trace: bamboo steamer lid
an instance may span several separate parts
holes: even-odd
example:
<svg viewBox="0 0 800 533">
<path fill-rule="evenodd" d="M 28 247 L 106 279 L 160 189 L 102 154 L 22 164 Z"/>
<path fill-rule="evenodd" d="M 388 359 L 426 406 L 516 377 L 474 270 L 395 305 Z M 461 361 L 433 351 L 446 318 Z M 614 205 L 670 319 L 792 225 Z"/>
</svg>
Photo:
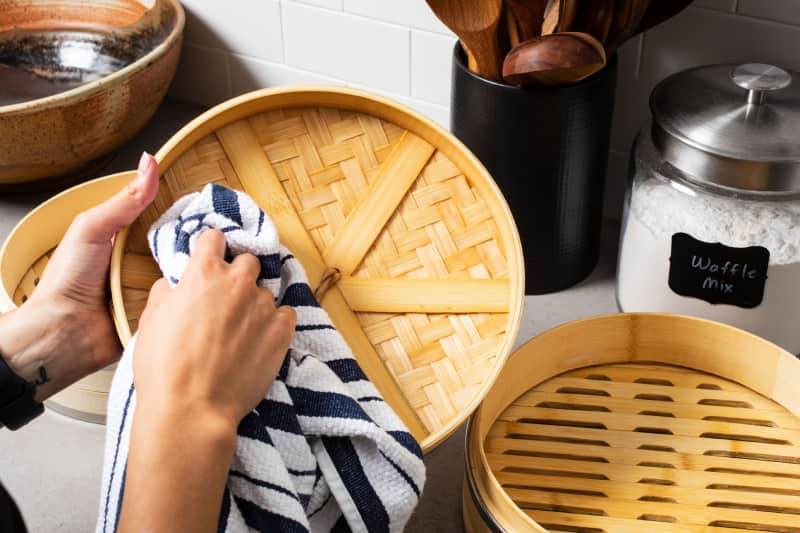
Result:
<svg viewBox="0 0 800 533">
<path fill-rule="evenodd" d="M 135 172 L 123 172 L 80 184 L 57 195 L 35 208 L 18 223 L 8 236 L 0 252 L 0 312 L 7 312 L 23 304 L 33 292 L 52 252 L 58 244 L 76 215 L 104 201 L 120 190 L 135 176 Z M 105 421 L 107 396 L 114 369 L 113 365 L 81 380 L 47 400 L 46 405 L 63 414 L 87 421 L 101 423 Z"/>
<path fill-rule="evenodd" d="M 522 251 L 512 216 L 497 186 L 483 166 L 457 139 L 419 114 L 388 99 L 341 87 L 292 87 L 258 91 L 235 98 L 203 114 L 180 131 L 156 154 L 162 174 L 159 195 L 151 207 L 116 239 L 110 271 L 114 316 L 123 344 L 131 339 L 151 286 L 160 274 L 146 243 L 146 233 L 152 223 L 179 197 L 214 182 L 248 192 L 276 223 L 281 240 L 304 265 L 313 289 L 331 285 L 319 298 L 366 373 L 427 451 L 452 433 L 476 407 L 494 381 L 512 347 L 521 317 L 524 285 Z"/>
<path fill-rule="evenodd" d="M 800 525 L 800 361 L 779 347 L 749 333 L 719 323 L 675 315 L 649 314 L 618 314 L 581 320 L 551 330 L 528 342 L 512 355 L 494 386 L 470 420 L 467 432 L 466 477 L 462 502 L 466 531 L 561 531 L 603 533 L 666 532 L 741 533 L 756 531 L 795 533 Z"/>
</svg>

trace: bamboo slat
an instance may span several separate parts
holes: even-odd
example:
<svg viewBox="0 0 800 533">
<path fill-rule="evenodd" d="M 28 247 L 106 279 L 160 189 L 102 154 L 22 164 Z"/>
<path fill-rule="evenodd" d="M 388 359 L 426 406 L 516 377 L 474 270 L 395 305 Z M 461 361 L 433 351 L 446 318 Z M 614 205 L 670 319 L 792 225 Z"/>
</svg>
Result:
<svg viewBox="0 0 800 533">
<path fill-rule="evenodd" d="M 785 396 L 783 382 L 800 379 L 800 361 L 771 344 L 739 330 L 689 317 L 622 314 L 581 321 L 555 329 L 526 344 L 513 356 L 495 386 L 471 420 L 467 447 L 469 492 L 464 495 L 466 531 L 489 531 L 491 526 L 509 531 L 559 531 L 602 533 L 635 531 L 700 532 L 764 531 L 782 533 L 800 533 L 800 413 L 792 399 Z M 750 347 L 751 361 L 761 369 L 750 373 L 730 363 L 741 359 L 736 346 Z M 703 369 L 729 368 L 729 372 L 716 374 L 676 364 L 688 361 Z"/>
<path fill-rule="evenodd" d="M 162 188 L 154 205 L 116 240 L 112 259 L 111 285 L 120 337 L 126 342 L 135 330 L 146 299 L 146 291 L 158 277 L 144 239 L 150 224 L 177 198 L 213 182 L 248 192 L 275 222 L 282 242 L 300 259 L 315 290 L 324 278 L 338 280 L 321 295 L 321 302 L 367 374 L 421 442 L 426 452 L 452 433 L 478 405 L 509 355 L 521 316 L 523 293 L 522 255 L 513 220 L 502 197 L 485 169 L 458 141 L 426 119 L 386 99 L 339 87 L 265 90 L 235 99 L 204 114 L 175 135 L 156 155 L 162 172 Z"/>
</svg>

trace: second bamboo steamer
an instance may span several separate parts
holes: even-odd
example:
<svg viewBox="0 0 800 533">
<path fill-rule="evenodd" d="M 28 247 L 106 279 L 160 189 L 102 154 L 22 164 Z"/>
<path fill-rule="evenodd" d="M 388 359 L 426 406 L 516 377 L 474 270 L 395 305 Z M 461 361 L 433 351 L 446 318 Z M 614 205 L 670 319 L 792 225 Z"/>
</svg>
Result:
<svg viewBox="0 0 800 533">
<path fill-rule="evenodd" d="M 150 286 L 161 275 L 148 250 L 145 236 L 150 225 L 179 197 L 214 182 L 248 192 L 275 222 L 282 241 L 304 265 L 313 289 L 332 274 L 337 281 L 320 299 L 364 370 L 427 451 L 443 441 L 470 415 L 490 388 L 510 352 L 519 327 L 524 297 L 523 258 L 518 234 L 505 200 L 485 168 L 458 140 L 425 117 L 388 99 L 345 88 L 316 86 L 269 89 L 247 94 L 213 108 L 184 127 L 156 155 L 161 168 L 161 191 L 152 206 L 116 239 L 110 270 L 115 323 L 124 344 L 135 332 Z"/>
</svg>

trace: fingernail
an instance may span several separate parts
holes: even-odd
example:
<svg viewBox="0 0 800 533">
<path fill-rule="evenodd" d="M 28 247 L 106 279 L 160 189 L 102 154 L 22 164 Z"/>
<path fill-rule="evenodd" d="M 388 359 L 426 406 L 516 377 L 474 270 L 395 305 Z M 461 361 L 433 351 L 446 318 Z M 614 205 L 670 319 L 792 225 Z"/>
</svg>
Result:
<svg viewBox="0 0 800 533">
<path fill-rule="evenodd" d="M 150 168 L 152 164 L 152 156 L 146 152 L 143 152 L 139 162 L 138 168 L 138 172 L 137 181 L 143 180 Z"/>
</svg>

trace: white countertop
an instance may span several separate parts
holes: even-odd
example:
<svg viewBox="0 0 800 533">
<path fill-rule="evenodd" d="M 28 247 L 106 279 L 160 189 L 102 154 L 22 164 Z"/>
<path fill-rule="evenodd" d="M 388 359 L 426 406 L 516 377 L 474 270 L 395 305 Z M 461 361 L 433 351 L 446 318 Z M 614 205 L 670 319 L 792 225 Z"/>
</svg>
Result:
<svg viewBox="0 0 800 533">
<path fill-rule="evenodd" d="M 94 529 L 99 497 L 104 431 L 104 426 L 72 420 L 49 411 L 17 433 L 0 429 L 0 479 L 16 500 L 31 532 L 86 532 Z M 551 327 L 574 319 L 617 311 L 614 295 L 614 276 L 616 259 L 617 227 L 610 222 L 604 229 L 600 263 L 590 278 L 568 290 L 544 296 L 527 296 L 517 346 Z M 463 427 L 427 456 L 428 478 L 420 505 L 408 526 L 408 532 L 462 531 L 461 512 L 464 431 Z M 141 150 L 155 151 L 170 135 L 203 109 L 167 100 L 143 132 L 121 150 L 104 174 L 134 168 Z M 43 193 L 10 195 L 0 192 L 0 243 L 17 221 L 36 205 L 54 193 Z"/>
</svg>

